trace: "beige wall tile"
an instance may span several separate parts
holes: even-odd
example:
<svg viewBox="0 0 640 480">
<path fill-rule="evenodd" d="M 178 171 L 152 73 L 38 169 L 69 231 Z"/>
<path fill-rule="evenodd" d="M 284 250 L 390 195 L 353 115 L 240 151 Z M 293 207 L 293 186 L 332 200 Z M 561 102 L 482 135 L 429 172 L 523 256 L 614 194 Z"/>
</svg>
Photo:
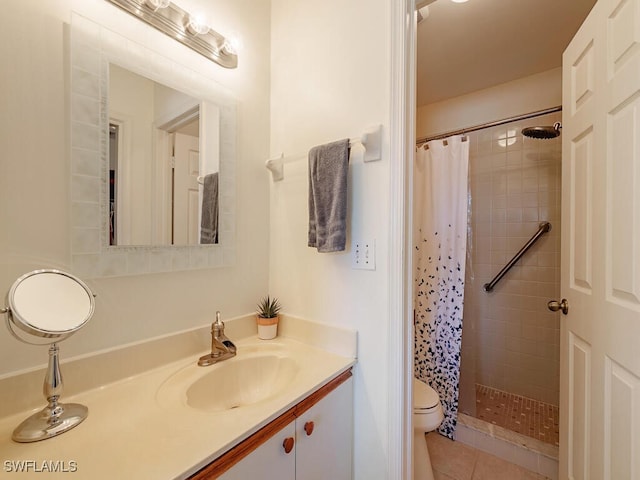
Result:
<svg viewBox="0 0 640 480">
<path fill-rule="evenodd" d="M 487 385 L 497 388 L 516 388 L 512 393 L 534 395 L 536 399 L 558 404 L 558 399 L 551 399 L 557 389 L 559 323 L 556 315 L 550 315 L 546 308 L 547 300 L 559 296 L 560 200 L 560 143 L 525 139 L 518 135 L 517 142 L 501 148 L 497 140 L 509 127 L 501 127 L 470 134 L 479 147 L 471 152 L 472 192 L 472 262 L 468 268 L 473 272 L 473 281 L 467 283 L 465 310 L 474 314 L 475 334 L 464 337 L 467 344 L 475 342 L 474 348 L 468 347 L 463 351 L 463 365 L 467 352 L 474 352 L 474 365 L 476 369 L 476 382 L 493 382 Z M 551 220 L 553 227 L 508 273 L 489 295 L 481 289 L 528 240 L 543 220 Z M 561 119 L 559 113 L 518 123 L 519 129 L 528 124 L 550 124 Z M 468 369 L 466 379 L 473 378 Z"/>
</svg>

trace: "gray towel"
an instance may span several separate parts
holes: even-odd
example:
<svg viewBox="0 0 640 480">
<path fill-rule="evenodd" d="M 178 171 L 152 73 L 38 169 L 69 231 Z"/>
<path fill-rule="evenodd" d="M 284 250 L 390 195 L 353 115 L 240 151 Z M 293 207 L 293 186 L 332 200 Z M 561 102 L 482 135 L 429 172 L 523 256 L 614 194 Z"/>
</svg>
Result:
<svg viewBox="0 0 640 480">
<path fill-rule="evenodd" d="M 308 246 L 317 248 L 318 252 L 332 252 L 345 250 L 346 240 L 347 190 L 348 163 L 349 157 L 349 138 L 312 148 L 309 153 L 309 225 Z"/>
<path fill-rule="evenodd" d="M 218 189 L 218 172 L 205 175 L 203 182 L 202 206 L 200 244 L 217 244 L 218 242 Z"/>
</svg>

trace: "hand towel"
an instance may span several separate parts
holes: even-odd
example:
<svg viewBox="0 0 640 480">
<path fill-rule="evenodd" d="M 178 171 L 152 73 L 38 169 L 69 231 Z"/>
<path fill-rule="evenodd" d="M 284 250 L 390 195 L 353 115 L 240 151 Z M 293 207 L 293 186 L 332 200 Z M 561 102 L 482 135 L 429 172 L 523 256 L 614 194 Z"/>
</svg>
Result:
<svg viewBox="0 0 640 480">
<path fill-rule="evenodd" d="M 349 152 L 349 138 L 312 148 L 309 153 L 309 221 L 308 246 L 317 248 L 318 252 L 327 252 L 344 251 L 346 243 L 347 183 Z"/>
<path fill-rule="evenodd" d="M 218 172 L 204 176 L 203 184 L 201 223 L 200 244 L 217 244 L 218 242 L 218 188 Z"/>
</svg>

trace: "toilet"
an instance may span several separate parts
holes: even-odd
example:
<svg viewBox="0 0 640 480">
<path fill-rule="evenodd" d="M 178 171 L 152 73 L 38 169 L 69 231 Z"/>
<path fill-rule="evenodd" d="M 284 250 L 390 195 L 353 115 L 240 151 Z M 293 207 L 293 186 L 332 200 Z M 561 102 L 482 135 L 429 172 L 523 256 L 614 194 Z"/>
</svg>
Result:
<svg viewBox="0 0 640 480">
<path fill-rule="evenodd" d="M 413 381 L 413 423 L 414 435 L 413 448 L 414 470 L 414 480 L 433 480 L 434 478 L 425 437 L 425 433 L 437 429 L 440 425 L 444 417 L 443 410 L 439 397 L 436 391 L 424 382 L 414 378 Z"/>
</svg>

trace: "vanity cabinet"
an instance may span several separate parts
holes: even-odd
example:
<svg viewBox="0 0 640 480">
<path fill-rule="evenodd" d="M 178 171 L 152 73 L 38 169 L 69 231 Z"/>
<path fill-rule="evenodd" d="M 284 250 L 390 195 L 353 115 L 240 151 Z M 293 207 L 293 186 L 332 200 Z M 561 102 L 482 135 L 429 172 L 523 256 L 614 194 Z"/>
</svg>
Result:
<svg viewBox="0 0 640 480">
<path fill-rule="evenodd" d="M 296 420 L 296 480 L 350 480 L 352 475 L 353 421 L 353 380 L 349 379 L 319 402 L 301 415 Z"/>
<path fill-rule="evenodd" d="M 238 480 L 259 479 L 294 480 L 296 467 L 295 432 L 295 421 L 293 421 L 220 476 L 217 477 L 214 471 L 211 476 L 202 478 L 217 478 L 221 480 Z M 284 441 L 289 439 L 292 444 L 288 454 L 285 450 Z"/>
<path fill-rule="evenodd" d="M 330 382 L 251 436 L 224 454 L 192 477 L 191 480 L 201 480 L 218 478 L 222 480 L 271 479 L 278 480 L 350 480 L 352 476 L 353 422 L 353 383 L 352 374 L 349 370 Z"/>
</svg>

